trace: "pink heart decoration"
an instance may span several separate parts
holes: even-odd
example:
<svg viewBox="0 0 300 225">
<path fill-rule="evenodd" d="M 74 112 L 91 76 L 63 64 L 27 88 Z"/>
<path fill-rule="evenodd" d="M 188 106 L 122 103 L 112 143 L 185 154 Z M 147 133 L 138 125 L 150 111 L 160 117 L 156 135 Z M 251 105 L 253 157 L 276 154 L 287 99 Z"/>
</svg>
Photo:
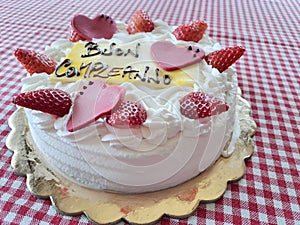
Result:
<svg viewBox="0 0 300 225">
<path fill-rule="evenodd" d="M 116 23 L 108 16 L 102 14 L 97 16 L 93 19 L 91 19 L 83 15 L 75 15 L 71 21 L 71 25 L 74 31 L 75 31 L 79 34 L 78 35 L 84 38 L 89 41 L 91 41 L 93 37 L 94 38 L 101 38 L 110 39 L 116 31 L 117 30 Z"/>
<path fill-rule="evenodd" d="M 111 114 L 112 110 L 116 108 L 123 100 L 125 95 L 125 88 L 118 86 L 109 86 L 105 84 L 102 80 L 97 80 L 93 81 L 87 82 L 87 84 L 76 98 L 74 104 L 72 114 L 67 124 L 67 130 L 71 132 L 82 128 L 102 117 L 104 117 Z"/>
<path fill-rule="evenodd" d="M 152 56 L 159 66 L 163 69 L 167 71 L 173 71 L 178 69 L 183 68 L 188 66 L 199 62 L 204 58 L 205 54 L 203 50 L 194 46 L 191 46 L 179 47 L 170 42 L 166 41 L 159 41 L 154 43 L 153 43 L 151 47 L 151 52 Z"/>
</svg>

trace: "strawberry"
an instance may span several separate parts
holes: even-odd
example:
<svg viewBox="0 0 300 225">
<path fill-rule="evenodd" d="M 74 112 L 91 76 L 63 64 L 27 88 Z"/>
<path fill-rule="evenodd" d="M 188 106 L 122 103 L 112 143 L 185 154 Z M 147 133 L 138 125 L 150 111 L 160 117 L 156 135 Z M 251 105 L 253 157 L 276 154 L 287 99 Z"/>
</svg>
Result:
<svg viewBox="0 0 300 225">
<path fill-rule="evenodd" d="M 48 55 L 38 53 L 34 51 L 25 49 L 17 48 L 14 53 L 15 56 L 21 63 L 29 73 L 31 75 L 34 73 L 40 73 L 44 72 L 48 74 L 49 74 L 53 73 L 56 67 L 56 62 L 47 56 Z"/>
<path fill-rule="evenodd" d="M 245 48 L 240 46 L 236 46 L 234 47 L 230 47 L 216 51 L 210 53 L 206 56 L 205 57 L 206 62 L 214 68 L 218 69 L 221 73 L 226 70 L 234 63 L 244 54 L 245 50 Z"/>
<path fill-rule="evenodd" d="M 224 102 L 216 97 L 210 96 L 204 93 L 200 92 L 191 92 L 183 97 L 180 101 L 180 111 L 182 115 L 191 119 L 198 119 L 208 117 L 219 114 L 223 112 L 228 110 L 228 105 Z"/>
<path fill-rule="evenodd" d="M 71 98 L 69 94 L 59 89 L 49 88 L 51 89 L 42 89 L 29 92 L 22 93 L 17 96 L 13 98 L 13 103 L 20 106 L 31 109 L 40 111 L 61 117 L 67 114 L 68 114 L 69 111 L 72 104 Z"/>
<path fill-rule="evenodd" d="M 148 12 L 146 12 L 142 10 L 138 10 L 133 14 L 128 23 L 127 31 L 129 34 L 133 34 L 139 32 L 151 32 L 154 28 L 154 24 L 147 13 Z"/>
<path fill-rule="evenodd" d="M 147 114 L 145 110 L 140 104 L 128 101 L 127 102 L 120 103 L 122 104 L 107 118 L 107 123 L 112 126 L 114 127 L 123 128 L 137 128 L 141 126 L 145 121 L 147 117 Z"/>
<path fill-rule="evenodd" d="M 176 38 L 178 40 L 190 41 L 197 42 L 201 40 L 208 26 L 206 22 L 205 21 L 201 21 L 197 20 L 193 22 L 192 22 L 189 24 L 185 24 L 180 26 L 175 29 L 172 33 Z"/>
<path fill-rule="evenodd" d="M 74 29 L 70 28 L 70 33 L 69 40 L 72 42 L 77 42 L 81 40 L 83 41 L 86 39 L 82 37 L 74 30 Z"/>
</svg>

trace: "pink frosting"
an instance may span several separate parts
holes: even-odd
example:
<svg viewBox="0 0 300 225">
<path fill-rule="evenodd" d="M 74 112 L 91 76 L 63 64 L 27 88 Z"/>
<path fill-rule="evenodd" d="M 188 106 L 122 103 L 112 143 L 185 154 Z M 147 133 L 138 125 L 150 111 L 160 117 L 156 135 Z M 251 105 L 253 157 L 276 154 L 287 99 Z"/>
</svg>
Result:
<svg viewBox="0 0 300 225">
<path fill-rule="evenodd" d="M 83 15 L 75 15 L 71 21 L 71 25 L 74 31 L 75 31 L 82 37 L 89 41 L 90 41 L 94 38 L 101 38 L 110 39 L 116 31 L 117 29 L 115 22 L 108 16 L 102 14 L 97 16 L 93 19 L 91 19 Z"/>
<path fill-rule="evenodd" d="M 153 43 L 151 47 L 151 53 L 154 59 L 161 68 L 167 71 L 171 71 L 186 67 L 188 66 L 199 62 L 204 58 L 205 54 L 203 50 L 199 48 L 192 46 L 178 47 L 174 44 L 170 42 L 166 41 L 160 41 Z"/>
</svg>

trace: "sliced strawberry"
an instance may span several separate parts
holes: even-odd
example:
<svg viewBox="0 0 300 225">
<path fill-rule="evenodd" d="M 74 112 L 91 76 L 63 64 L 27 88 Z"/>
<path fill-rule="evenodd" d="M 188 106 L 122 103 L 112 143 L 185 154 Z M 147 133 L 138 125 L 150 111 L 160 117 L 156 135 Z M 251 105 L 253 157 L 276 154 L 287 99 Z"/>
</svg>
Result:
<svg viewBox="0 0 300 225">
<path fill-rule="evenodd" d="M 180 101 L 180 110 L 182 115 L 191 119 L 198 119 L 208 117 L 219 114 L 223 112 L 228 110 L 228 105 L 224 102 L 216 97 L 210 96 L 204 93 L 200 92 L 192 92 L 184 96 Z"/>
<path fill-rule="evenodd" d="M 127 31 L 129 34 L 133 34 L 139 32 L 151 32 L 154 28 L 154 24 L 147 13 L 148 12 L 146 12 L 142 10 L 138 10 L 133 14 L 128 23 Z"/>
<path fill-rule="evenodd" d="M 53 73 L 56 67 L 56 62 L 47 56 L 48 55 L 38 53 L 34 51 L 25 49 L 17 48 L 14 53 L 15 56 L 21 63 L 29 73 L 31 75 L 34 73 L 40 73 L 44 72 L 48 74 L 49 74 Z"/>
<path fill-rule="evenodd" d="M 72 102 L 69 94 L 59 89 L 49 88 L 51 89 L 42 89 L 29 92 L 22 93 L 17 96 L 13 98 L 13 103 L 23 107 L 35 110 L 37 110 L 54 115 L 61 117 L 65 115 L 69 112 Z"/>
<path fill-rule="evenodd" d="M 197 42 L 201 40 L 208 26 L 206 22 L 197 20 L 197 21 L 192 22 L 189 24 L 185 24 L 180 26 L 175 29 L 172 33 L 176 38 L 178 40 L 190 41 Z"/>
<path fill-rule="evenodd" d="M 120 103 L 122 104 L 107 118 L 107 123 L 112 126 L 114 127 L 123 128 L 137 128 L 141 126 L 145 121 L 147 117 L 147 115 L 146 111 L 140 104 L 128 101 L 127 102 Z"/>
<path fill-rule="evenodd" d="M 72 42 L 77 42 L 81 40 L 83 41 L 86 39 L 82 37 L 74 30 L 74 29 L 70 28 L 70 33 L 69 40 Z"/>
<path fill-rule="evenodd" d="M 240 46 L 236 46 L 234 47 L 230 47 L 216 51 L 209 53 L 205 58 L 206 62 L 214 68 L 218 69 L 221 73 L 226 70 L 234 63 L 244 54 L 245 50 L 245 48 Z"/>
</svg>

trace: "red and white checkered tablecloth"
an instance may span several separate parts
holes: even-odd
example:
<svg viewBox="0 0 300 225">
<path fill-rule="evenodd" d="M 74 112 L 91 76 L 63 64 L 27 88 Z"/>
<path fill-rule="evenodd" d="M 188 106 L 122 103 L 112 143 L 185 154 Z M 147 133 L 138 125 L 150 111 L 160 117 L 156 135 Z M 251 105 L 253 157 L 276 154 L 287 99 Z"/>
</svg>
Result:
<svg viewBox="0 0 300 225">
<path fill-rule="evenodd" d="M 25 178 L 15 175 L 10 166 L 12 153 L 5 145 L 6 137 L 10 130 L 6 121 L 16 108 L 11 102 L 12 96 L 20 92 L 20 79 L 27 74 L 13 55 L 14 48 L 22 47 L 40 51 L 59 38 L 67 38 L 70 19 L 78 13 L 91 17 L 103 13 L 117 20 L 127 21 L 132 13 L 137 9 L 143 9 L 149 12 L 151 18 L 164 20 L 171 25 L 178 25 L 198 19 L 204 19 L 210 25 L 206 33 L 224 46 L 244 45 L 248 51 L 236 64 L 239 78 L 239 85 L 243 92 L 243 96 L 252 104 L 253 116 L 258 126 L 255 138 L 256 148 L 251 160 L 247 161 L 246 175 L 238 182 L 229 184 L 224 196 L 214 203 L 202 204 L 188 219 L 176 219 L 164 217 L 158 224 L 300 224 L 300 147 L 300 24 L 300 0 L 197 0 L 169 1 L 157 0 L 149 1 L 143 0 L 111 1 L 99 0 L 67 0 L 63 1 L 55 0 L 40 1 L 30 0 L 17 1 L 13 0 L 0 1 L 0 72 L 0 94 L 1 147 L 0 152 L 0 224 L 91 224 L 85 216 L 65 216 L 57 212 L 48 200 L 42 200 L 32 196 L 26 187 Z"/>
</svg>

